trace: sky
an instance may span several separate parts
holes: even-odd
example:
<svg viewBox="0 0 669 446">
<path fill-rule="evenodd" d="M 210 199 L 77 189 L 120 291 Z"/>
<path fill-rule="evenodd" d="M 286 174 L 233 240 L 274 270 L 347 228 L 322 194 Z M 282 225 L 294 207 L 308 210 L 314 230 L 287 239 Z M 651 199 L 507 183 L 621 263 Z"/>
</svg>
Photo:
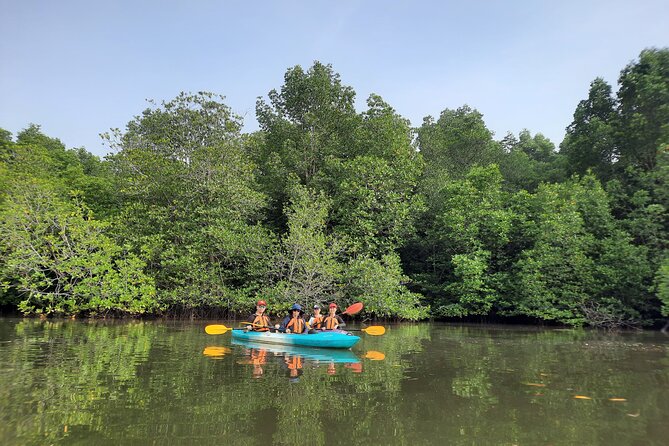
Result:
<svg viewBox="0 0 669 446">
<path fill-rule="evenodd" d="M 244 119 L 246 133 L 259 129 L 255 117 L 256 98 L 281 87 L 286 70 L 298 64 L 307 70 L 315 60 L 332 65 L 344 84 L 355 89 L 357 111 L 364 111 L 367 97 L 375 92 L 415 126 L 420 126 L 424 117 L 467 104 L 481 112 L 497 140 L 527 128 L 532 134 L 542 133 L 558 146 L 580 100 L 586 99 L 590 82 L 600 76 L 616 89 L 618 74 L 646 48 L 669 48 L 669 4 L 668 0 L 454 1 L 350 1 L 297 1 L 122 0 L 105 2 L 64 0 L 0 0 L 0 127 L 15 134 L 32 123 L 39 124 L 46 135 L 60 139 L 68 148 L 81 147 L 103 157 L 108 151 L 98 134 L 125 125 L 148 106 L 145 99 L 170 100 L 181 91 L 208 91 L 226 96 L 225 103 Z"/>
</svg>

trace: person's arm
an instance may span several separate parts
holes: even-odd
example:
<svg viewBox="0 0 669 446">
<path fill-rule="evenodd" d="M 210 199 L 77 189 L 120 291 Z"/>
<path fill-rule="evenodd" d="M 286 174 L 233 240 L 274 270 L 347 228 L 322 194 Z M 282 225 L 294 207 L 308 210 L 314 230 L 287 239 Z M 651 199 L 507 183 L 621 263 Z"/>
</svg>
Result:
<svg viewBox="0 0 669 446">
<path fill-rule="evenodd" d="M 290 320 L 290 316 L 286 316 L 281 323 L 278 329 L 282 332 L 285 332 L 286 328 L 286 326 Z"/>
<path fill-rule="evenodd" d="M 341 328 L 346 326 L 346 324 L 340 315 L 337 315 L 338 324 L 338 328 Z"/>
</svg>

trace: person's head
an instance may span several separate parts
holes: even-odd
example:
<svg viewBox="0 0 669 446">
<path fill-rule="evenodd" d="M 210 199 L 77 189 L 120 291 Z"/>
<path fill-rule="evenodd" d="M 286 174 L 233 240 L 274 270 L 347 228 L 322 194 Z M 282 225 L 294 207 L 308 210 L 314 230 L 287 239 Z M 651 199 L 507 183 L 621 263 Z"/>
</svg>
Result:
<svg viewBox="0 0 669 446">
<path fill-rule="evenodd" d="M 302 307 L 299 304 L 295 303 L 290 309 L 290 313 L 292 317 L 297 317 L 303 313 Z"/>
<path fill-rule="evenodd" d="M 266 307 L 266 302 L 263 300 L 258 300 L 257 305 L 257 311 L 258 313 L 262 313 L 265 311 Z"/>
<path fill-rule="evenodd" d="M 313 307 L 313 311 L 315 315 L 316 315 L 320 314 L 320 310 L 321 310 L 320 306 L 317 304 L 316 303 Z"/>
<path fill-rule="evenodd" d="M 334 303 L 330 303 L 329 308 L 329 313 L 331 314 L 335 314 L 337 310 L 337 306 L 336 303 L 332 302 Z"/>
</svg>

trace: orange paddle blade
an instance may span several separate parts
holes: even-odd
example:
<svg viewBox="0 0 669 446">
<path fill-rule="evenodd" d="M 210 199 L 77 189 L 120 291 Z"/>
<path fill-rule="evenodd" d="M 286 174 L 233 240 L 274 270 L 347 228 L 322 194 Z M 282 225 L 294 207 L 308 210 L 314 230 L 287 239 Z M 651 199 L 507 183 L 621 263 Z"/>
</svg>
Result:
<svg viewBox="0 0 669 446">
<path fill-rule="evenodd" d="M 205 327 L 205 331 L 207 334 L 214 335 L 223 334 L 232 329 L 223 325 L 219 325 L 213 324 L 215 325 L 209 325 Z"/>
<path fill-rule="evenodd" d="M 346 309 L 342 314 L 353 315 L 354 315 L 360 312 L 363 308 L 363 304 L 359 302 L 353 304 L 347 308 Z"/>
<path fill-rule="evenodd" d="M 377 336 L 383 335 L 386 332 L 385 327 L 381 326 L 371 326 L 366 328 L 360 329 L 370 335 Z"/>
</svg>

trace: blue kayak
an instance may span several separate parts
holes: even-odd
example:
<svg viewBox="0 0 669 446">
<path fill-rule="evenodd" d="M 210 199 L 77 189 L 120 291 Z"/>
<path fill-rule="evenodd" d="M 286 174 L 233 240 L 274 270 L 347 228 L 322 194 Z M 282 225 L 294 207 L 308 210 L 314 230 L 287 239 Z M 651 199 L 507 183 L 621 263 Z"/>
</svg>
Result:
<svg viewBox="0 0 669 446">
<path fill-rule="evenodd" d="M 324 349 L 308 347 L 303 347 L 291 345 L 274 345 L 245 340 L 233 339 L 231 344 L 235 346 L 239 346 L 250 349 L 263 349 L 273 353 L 278 354 L 283 356 L 290 355 L 300 356 L 306 359 L 319 362 L 334 363 L 359 363 L 360 360 L 352 350 L 340 349 Z"/>
<path fill-rule="evenodd" d="M 256 342 L 287 345 L 308 347 L 327 348 L 341 348 L 346 349 L 350 348 L 358 342 L 360 337 L 341 330 L 327 331 L 322 331 L 312 334 L 300 334 L 272 332 L 260 332 L 248 331 L 241 329 L 232 329 L 232 335 L 233 339 L 252 341 Z"/>
</svg>

